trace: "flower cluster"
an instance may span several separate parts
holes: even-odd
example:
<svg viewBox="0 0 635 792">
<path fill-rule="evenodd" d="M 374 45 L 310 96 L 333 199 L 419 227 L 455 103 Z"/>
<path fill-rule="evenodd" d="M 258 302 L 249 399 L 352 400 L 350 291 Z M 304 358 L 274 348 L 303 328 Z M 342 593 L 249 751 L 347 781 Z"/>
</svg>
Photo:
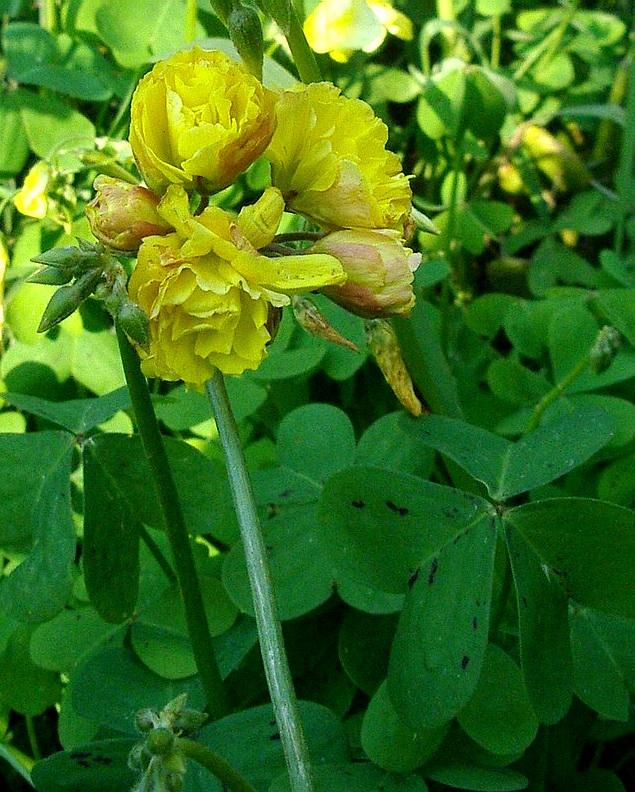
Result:
<svg viewBox="0 0 635 792">
<path fill-rule="evenodd" d="M 276 93 L 266 88 L 243 67 L 221 52 L 192 48 L 160 62 L 138 83 L 131 106 L 130 144 L 146 188 L 99 176 L 95 184 L 97 195 L 86 211 L 95 235 L 110 248 L 138 252 L 137 264 L 129 283 L 129 295 L 149 317 L 149 350 L 140 350 L 145 374 L 201 387 L 216 369 L 230 375 L 257 368 L 264 358 L 281 308 L 289 303 L 292 295 L 320 290 L 355 314 L 372 318 L 408 313 L 413 305 L 413 272 L 421 258 L 404 245 L 410 229 L 411 191 L 397 156 L 386 149 L 387 129 L 365 102 L 346 98 L 330 83 L 315 83 Z M 228 186 L 262 154 L 271 163 L 271 185 L 254 204 L 244 207 L 236 217 L 206 201 L 207 196 Z M 320 232 L 307 233 L 308 247 L 282 249 L 275 237 L 284 211 L 300 214 Z M 191 210 L 193 193 L 200 197 L 198 214 Z"/>
</svg>

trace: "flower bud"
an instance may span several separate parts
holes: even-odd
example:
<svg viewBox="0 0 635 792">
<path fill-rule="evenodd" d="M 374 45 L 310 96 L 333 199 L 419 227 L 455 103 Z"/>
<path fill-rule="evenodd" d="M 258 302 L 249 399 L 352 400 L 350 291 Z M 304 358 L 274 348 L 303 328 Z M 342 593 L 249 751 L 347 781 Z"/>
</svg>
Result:
<svg viewBox="0 0 635 792">
<path fill-rule="evenodd" d="M 396 332 L 388 320 L 376 319 L 365 322 L 365 334 L 368 347 L 375 359 L 386 381 L 402 405 L 415 417 L 419 417 L 423 411 L 423 406 L 415 393 L 413 383 L 402 355 Z"/>
<path fill-rule="evenodd" d="M 331 325 L 312 300 L 302 297 L 296 296 L 292 298 L 292 307 L 294 315 L 299 325 L 310 335 L 317 336 L 355 352 L 359 352 L 357 345 L 349 339 L 343 336 Z"/>
<path fill-rule="evenodd" d="M 228 22 L 228 27 L 231 40 L 248 70 L 258 79 L 262 80 L 264 46 L 262 28 L 258 14 L 253 8 L 238 6 L 231 12 Z"/>
<path fill-rule="evenodd" d="M 621 335 L 613 326 L 604 326 L 600 331 L 592 348 L 590 354 L 590 361 L 592 369 L 596 374 L 600 374 L 607 370 L 613 361 L 621 346 Z"/>
<path fill-rule="evenodd" d="M 401 243 L 398 232 L 387 230 L 370 230 L 360 229 L 334 232 L 319 240 L 312 248 L 312 252 L 328 253 L 339 260 L 347 276 L 345 284 L 325 287 L 322 292 L 335 302 L 353 313 L 365 318 L 379 318 L 392 315 L 409 315 L 415 300 L 412 287 L 413 275 L 421 260 L 421 254 L 413 252 Z"/>
<path fill-rule="evenodd" d="M 38 333 L 46 332 L 72 314 L 79 306 L 92 292 L 101 278 L 101 270 L 91 270 L 82 275 L 69 285 L 62 286 L 54 292 L 44 312 L 38 328 Z"/>
<path fill-rule="evenodd" d="M 45 161 L 38 161 L 29 171 L 20 190 L 14 197 L 14 204 L 19 211 L 26 216 L 41 219 L 47 216 L 48 206 L 47 190 L 51 179 L 51 168 Z"/>
<path fill-rule="evenodd" d="M 137 251 L 144 237 L 152 235 L 163 235 L 173 230 L 171 226 L 159 215 L 156 208 L 159 202 L 159 197 L 146 188 L 104 175 L 100 175 L 95 179 L 94 186 L 97 196 L 86 206 L 86 214 L 94 236 L 109 248 L 122 251 Z"/>
</svg>

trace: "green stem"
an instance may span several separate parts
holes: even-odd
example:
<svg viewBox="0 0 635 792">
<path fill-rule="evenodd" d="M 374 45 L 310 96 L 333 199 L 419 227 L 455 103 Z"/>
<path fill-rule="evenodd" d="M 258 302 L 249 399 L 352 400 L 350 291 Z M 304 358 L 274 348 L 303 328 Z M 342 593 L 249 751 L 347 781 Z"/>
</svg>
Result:
<svg viewBox="0 0 635 792">
<path fill-rule="evenodd" d="M 502 34 L 501 16 L 497 14 L 492 17 L 492 38 L 490 64 L 492 69 L 498 69 L 500 65 L 501 46 Z"/>
<path fill-rule="evenodd" d="M 207 382 L 207 391 L 214 414 L 220 439 L 225 453 L 228 474 L 245 553 L 262 656 L 273 707 L 280 732 L 282 745 L 286 760 L 292 792 L 312 792 L 313 786 L 309 754 L 298 708 L 283 640 L 266 548 L 259 521 L 253 491 L 222 374 L 217 371 Z"/>
<path fill-rule="evenodd" d="M 205 746 L 193 740 L 185 738 L 176 738 L 175 747 L 186 757 L 196 762 L 211 772 L 229 792 L 257 792 L 255 788 L 239 773 L 221 757 Z"/>
<path fill-rule="evenodd" d="M 310 47 L 304 34 L 303 28 L 295 9 L 291 5 L 290 16 L 289 30 L 286 37 L 292 56 L 294 62 L 297 67 L 300 79 L 304 83 L 319 82 L 323 79 L 314 54 Z"/>
<path fill-rule="evenodd" d="M 144 526 L 140 524 L 138 530 L 142 540 L 170 583 L 177 583 L 177 578 L 172 568 L 157 544 Z"/>
<path fill-rule="evenodd" d="M 141 371 L 138 357 L 122 329 L 117 326 L 117 335 L 121 357 L 138 431 L 142 442 L 161 509 L 183 602 L 186 622 L 196 664 L 207 700 L 207 710 L 214 720 L 227 714 L 229 708 L 215 656 L 198 576 L 192 552 L 190 541 L 156 417 L 153 408 L 146 380 Z"/>
<path fill-rule="evenodd" d="M 39 7 L 39 23 L 42 28 L 53 34 L 57 32 L 57 25 L 56 4 L 55 0 L 40 0 Z"/>
<path fill-rule="evenodd" d="M 187 0 L 185 15 L 185 22 L 184 37 L 186 42 L 194 41 L 196 37 L 197 13 L 198 10 L 197 5 L 197 0 Z"/>
<path fill-rule="evenodd" d="M 620 199 L 619 214 L 616 226 L 614 240 L 614 249 L 617 254 L 621 256 L 624 245 L 626 222 L 634 208 L 633 190 L 635 158 L 635 41 L 631 46 L 626 103 L 626 116 L 616 180 L 617 191 Z M 635 12 L 633 21 L 635 24 Z"/>
<path fill-rule="evenodd" d="M 513 75 L 513 79 L 517 81 L 521 79 L 544 54 L 545 60 L 543 67 L 550 62 L 557 52 L 560 46 L 563 37 L 577 9 L 579 0 L 571 0 L 569 7 L 557 27 L 552 30 L 529 54 L 523 61 L 521 65 Z"/>
<path fill-rule="evenodd" d="M 575 366 L 565 375 L 563 379 L 554 386 L 538 403 L 534 409 L 524 430 L 524 434 L 528 434 L 538 428 L 541 419 L 548 407 L 560 397 L 569 386 L 583 374 L 588 369 L 591 359 L 591 351 L 581 357 Z"/>
<path fill-rule="evenodd" d="M 38 761 L 42 758 L 36 731 L 35 729 L 33 716 L 25 715 L 25 722 L 29 743 L 34 760 Z"/>
</svg>

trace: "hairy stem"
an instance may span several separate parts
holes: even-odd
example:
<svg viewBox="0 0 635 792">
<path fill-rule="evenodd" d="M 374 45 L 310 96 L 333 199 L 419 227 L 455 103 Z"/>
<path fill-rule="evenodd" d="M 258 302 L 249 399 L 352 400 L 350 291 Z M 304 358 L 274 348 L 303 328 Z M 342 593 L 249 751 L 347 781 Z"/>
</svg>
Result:
<svg viewBox="0 0 635 792">
<path fill-rule="evenodd" d="M 313 786 L 309 754 L 293 686 L 282 635 L 266 548 L 256 508 L 253 491 L 222 374 L 217 371 L 207 382 L 207 391 L 214 414 L 220 439 L 225 453 L 227 470 L 244 548 L 263 662 L 274 711 L 278 725 L 288 770 L 292 792 L 312 792 Z"/>
</svg>

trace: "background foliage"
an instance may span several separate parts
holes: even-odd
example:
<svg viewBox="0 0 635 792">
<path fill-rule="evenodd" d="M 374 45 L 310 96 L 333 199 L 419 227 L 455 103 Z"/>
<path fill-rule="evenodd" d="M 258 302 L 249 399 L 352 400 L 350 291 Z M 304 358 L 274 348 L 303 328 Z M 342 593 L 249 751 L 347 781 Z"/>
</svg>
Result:
<svg viewBox="0 0 635 792">
<path fill-rule="evenodd" d="M 432 413 L 415 420 L 404 415 L 365 349 L 362 322 L 324 300 L 320 305 L 333 324 L 361 348 L 358 354 L 304 334 L 288 313 L 261 369 L 228 383 L 262 513 L 287 644 L 320 790 L 621 790 L 635 783 L 632 746 L 635 675 L 635 527 L 631 509 L 635 495 L 635 220 L 633 166 L 635 99 L 631 10 L 626 2 L 535 4 L 512 0 L 442 3 L 407 1 L 397 4 L 416 26 L 413 42 L 390 38 L 376 54 L 355 53 L 346 64 L 320 57 L 324 77 L 369 102 L 390 127 L 390 144 L 411 174 L 416 206 L 432 216 L 441 233 L 416 239 L 425 259 L 417 274 L 418 304 L 411 318 L 395 323 L 417 390 Z M 0 757 L 0 772 L 11 790 L 32 782 L 40 791 L 122 789 L 135 784 L 125 759 L 135 740 L 133 713 L 188 692 L 191 707 L 204 705 L 173 576 L 156 561 L 168 554 L 157 503 L 129 415 L 129 403 L 109 316 L 92 300 L 45 336 L 35 331 L 53 288 L 26 282 L 32 255 L 91 236 L 83 214 L 95 173 L 131 166 L 125 140 L 131 91 L 153 60 L 197 38 L 217 47 L 226 33 L 206 2 L 199 0 L 195 25 L 183 0 L 74 0 L 40 5 L 4 0 L 2 10 L 0 121 L 1 270 L 4 299 L 0 428 Z M 212 634 L 235 713 L 202 728 L 198 738 L 243 772 L 258 789 L 282 792 L 287 784 L 258 651 L 245 564 L 225 479 L 222 455 L 206 399 L 181 387 L 156 386 L 155 403 L 196 552 Z M 261 191 L 266 176 L 259 165 L 214 199 L 230 210 Z M 45 179 L 32 195 L 40 217 L 26 217 L 12 203 L 32 165 L 45 161 Z M 293 72 L 273 24 L 264 26 L 271 59 Z M 206 771 L 191 765 L 185 789 L 221 789 Z"/>
</svg>

